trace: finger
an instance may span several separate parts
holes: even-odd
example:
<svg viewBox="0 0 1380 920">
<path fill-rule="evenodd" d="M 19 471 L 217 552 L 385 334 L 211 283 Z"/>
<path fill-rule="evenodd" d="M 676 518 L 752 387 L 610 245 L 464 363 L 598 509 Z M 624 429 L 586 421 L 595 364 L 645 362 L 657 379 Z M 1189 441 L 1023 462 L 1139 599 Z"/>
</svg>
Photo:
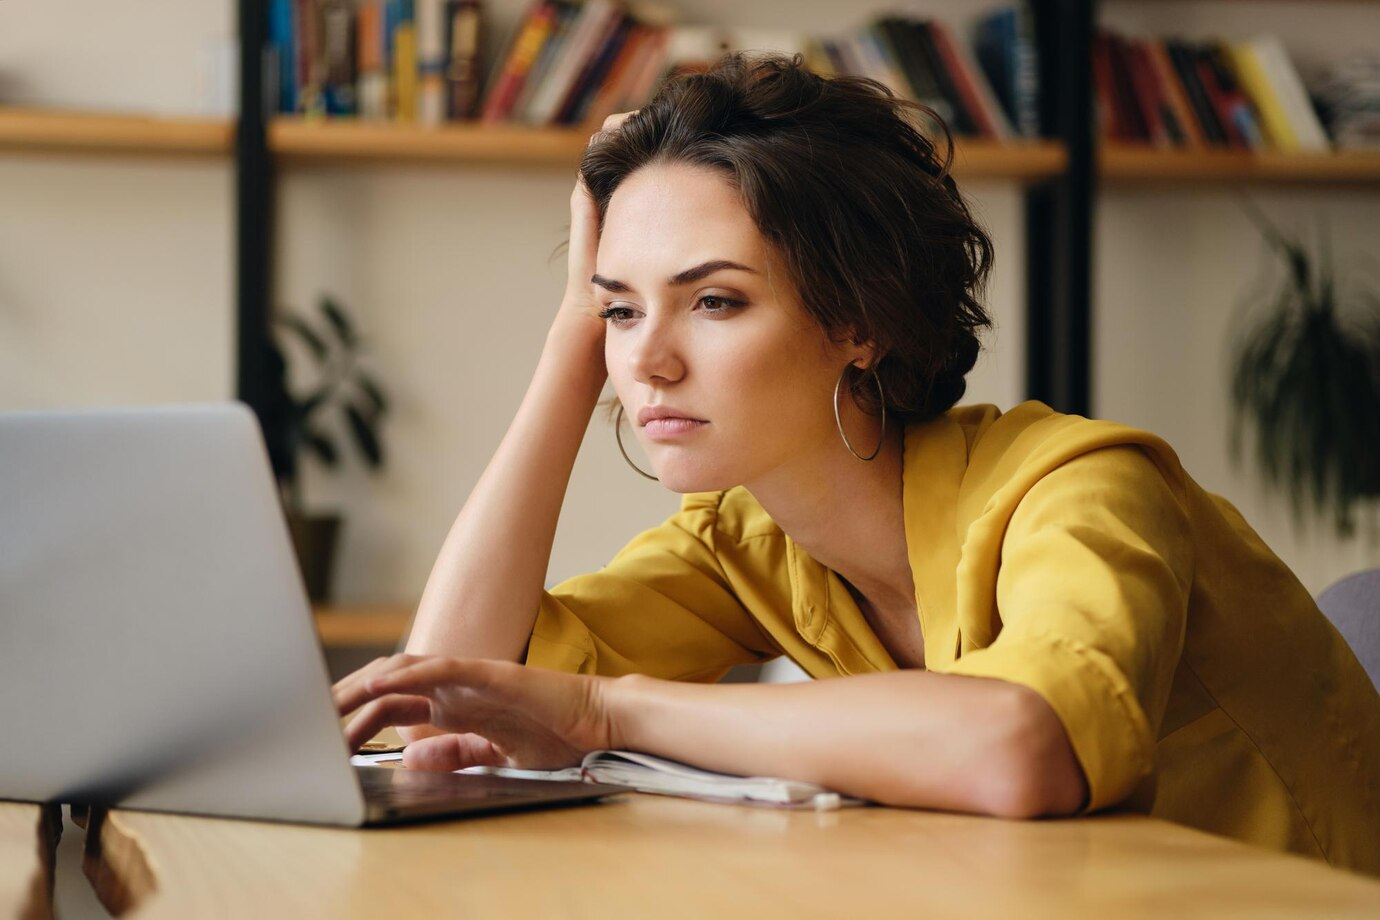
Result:
<svg viewBox="0 0 1380 920">
<path fill-rule="evenodd" d="M 388 695 L 366 704 L 344 730 L 348 749 L 353 752 L 386 727 L 428 724 L 431 719 L 432 709 L 430 700 L 424 697 L 416 696 Z"/>
<path fill-rule="evenodd" d="M 408 745 L 404 752 L 404 765 L 410 769 L 452 772 L 472 766 L 502 766 L 507 764 L 507 758 L 497 750 L 491 742 L 476 733 L 439 735 L 419 740 Z"/>
<path fill-rule="evenodd" d="M 423 693 L 444 685 L 478 690 L 488 688 L 505 663 L 478 659 L 427 658 L 371 678 L 364 684 L 368 695 L 374 697 L 392 693 Z M 513 664 L 512 668 L 522 670 L 521 666 Z"/>
<path fill-rule="evenodd" d="M 337 710 L 342 715 L 346 715 L 378 694 L 372 694 L 366 689 L 370 681 L 380 676 L 428 659 L 428 657 L 403 654 L 398 654 L 377 659 L 338 682 L 332 689 L 333 697 Z"/>
<path fill-rule="evenodd" d="M 615 131 L 631 116 L 636 113 L 637 109 L 629 112 L 617 113 L 607 116 L 601 126 L 600 133 L 607 133 Z"/>
</svg>

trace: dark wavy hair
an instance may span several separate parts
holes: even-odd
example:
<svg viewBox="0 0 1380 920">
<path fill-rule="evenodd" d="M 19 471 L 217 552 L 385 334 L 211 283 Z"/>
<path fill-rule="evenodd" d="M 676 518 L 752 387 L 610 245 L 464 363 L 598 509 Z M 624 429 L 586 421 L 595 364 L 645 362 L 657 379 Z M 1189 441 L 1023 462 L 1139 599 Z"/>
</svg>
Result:
<svg viewBox="0 0 1380 920">
<path fill-rule="evenodd" d="M 761 233 L 783 258 L 802 304 L 834 341 L 873 342 L 888 413 L 907 422 L 929 420 L 953 406 L 962 396 L 980 349 L 978 333 L 992 324 L 980 301 L 993 260 L 992 241 L 970 212 L 950 174 L 954 146 L 947 130 L 930 109 L 898 97 L 877 81 L 853 76 L 820 77 L 805 68 L 799 56 L 731 54 L 706 71 L 668 79 L 654 99 L 612 131 L 596 136 L 583 157 L 581 172 L 603 218 L 615 189 L 636 170 L 654 164 L 685 164 L 715 169 L 732 182 Z M 860 404 L 874 413 L 881 407 L 869 374 L 858 372 L 848 382 Z M 921 128 L 922 119 L 930 119 L 944 143 L 943 153 Z"/>
</svg>

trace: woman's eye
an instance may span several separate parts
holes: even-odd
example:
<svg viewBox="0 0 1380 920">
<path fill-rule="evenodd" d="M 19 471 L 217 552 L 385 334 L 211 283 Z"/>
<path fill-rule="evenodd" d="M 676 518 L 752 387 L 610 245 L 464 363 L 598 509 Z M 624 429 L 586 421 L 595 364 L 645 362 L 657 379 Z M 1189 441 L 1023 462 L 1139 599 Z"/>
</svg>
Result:
<svg viewBox="0 0 1380 920">
<path fill-rule="evenodd" d="M 744 305 L 743 301 L 716 295 L 706 295 L 700 299 L 699 303 L 710 313 L 723 313 Z"/>
<path fill-rule="evenodd" d="M 599 312 L 598 316 L 615 326 L 619 326 L 624 325 L 632 320 L 633 316 L 632 312 L 629 308 L 623 307 L 611 306 L 605 308 Z"/>
</svg>

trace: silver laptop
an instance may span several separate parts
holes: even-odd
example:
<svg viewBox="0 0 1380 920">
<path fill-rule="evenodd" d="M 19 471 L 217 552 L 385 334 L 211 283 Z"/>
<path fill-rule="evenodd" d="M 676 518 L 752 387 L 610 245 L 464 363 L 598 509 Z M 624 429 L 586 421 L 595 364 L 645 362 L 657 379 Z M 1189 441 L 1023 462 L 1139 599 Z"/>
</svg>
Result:
<svg viewBox="0 0 1380 920">
<path fill-rule="evenodd" d="M 351 766 L 330 693 L 329 680 L 256 419 L 242 404 L 79 411 L 0 413 L 0 736 L 0 798 L 85 804 L 349 826 L 594 801 L 610 791 L 589 785 Z"/>
</svg>

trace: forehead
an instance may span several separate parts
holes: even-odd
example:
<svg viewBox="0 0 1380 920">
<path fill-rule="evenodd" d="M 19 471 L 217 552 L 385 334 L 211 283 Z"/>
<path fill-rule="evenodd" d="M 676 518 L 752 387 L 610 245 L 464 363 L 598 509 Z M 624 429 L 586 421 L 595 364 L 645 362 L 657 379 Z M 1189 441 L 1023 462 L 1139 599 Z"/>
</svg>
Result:
<svg viewBox="0 0 1380 920">
<path fill-rule="evenodd" d="M 658 164 L 638 169 L 620 184 L 609 200 L 599 247 L 599 270 L 628 272 L 643 266 L 660 272 L 673 262 L 673 272 L 707 258 L 726 258 L 763 268 L 769 256 L 764 240 L 733 185 L 723 174 L 706 168 L 677 164 Z"/>
</svg>

